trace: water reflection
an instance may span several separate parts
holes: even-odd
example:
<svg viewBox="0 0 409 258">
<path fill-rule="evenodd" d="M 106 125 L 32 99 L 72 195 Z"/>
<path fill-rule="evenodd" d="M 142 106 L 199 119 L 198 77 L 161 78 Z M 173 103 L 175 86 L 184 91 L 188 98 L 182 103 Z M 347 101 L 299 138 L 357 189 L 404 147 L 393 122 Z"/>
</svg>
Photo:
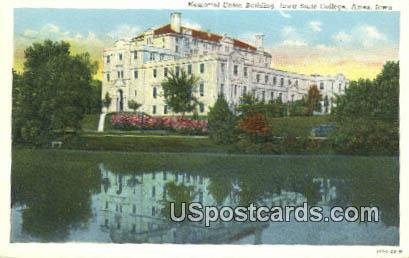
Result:
<svg viewBox="0 0 409 258">
<path fill-rule="evenodd" d="M 398 190 L 385 192 L 379 191 L 378 187 L 387 184 L 383 178 L 337 177 L 330 178 L 313 174 L 281 173 L 261 174 L 239 173 L 235 175 L 219 173 L 209 173 L 186 171 L 155 171 L 143 173 L 123 172 L 100 162 L 96 169 L 68 168 L 55 177 L 44 170 L 37 175 L 28 177 L 28 172 L 13 173 L 13 182 L 12 237 L 12 242 L 49 241 L 71 241 L 133 243 L 189 243 L 286 244 L 399 244 Z M 253 203 L 269 206 L 300 205 L 305 201 L 310 205 L 320 205 L 326 208 L 335 205 L 369 205 L 378 206 L 381 210 L 381 223 L 298 223 L 294 222 L 280 223 L 265 222 L 261 223 L 216 222 L 205 228 L 204 223 L 190 222 L 174 223 L 169 220 L 169 201 L 177 203 L 186 202 L 199 202 L 206 206 L 229 206 L 246 205 Z M 393 186 L 397 182 L 388 182 Z"/>
</svg>

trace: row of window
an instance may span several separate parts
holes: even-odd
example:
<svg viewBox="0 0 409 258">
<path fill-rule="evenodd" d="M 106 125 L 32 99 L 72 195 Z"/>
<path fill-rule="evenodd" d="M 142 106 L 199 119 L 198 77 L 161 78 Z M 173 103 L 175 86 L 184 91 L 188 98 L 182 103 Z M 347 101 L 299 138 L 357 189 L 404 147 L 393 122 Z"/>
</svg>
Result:
<svg viewBox="0 0 409 258">
<path fill-rule="evenodd" d="M 199 65 L 199 71 L 202 75 L 205 71 L 205 65 L 206 64 L 202 63 L 200 64 Z M 117 71 L 117 78 L 119 79 L 123 79 L 124 77 L 124 71 Z M 166 66 L 163 70 L 163 76 L 166 77 L 168 76 L 169 72 L 169 68 L 167 67 Z M 192 64 L 188 64 L 186 70 L 188 74 L 192 74 Z M 157 78 L 158 74 L 158 68 L 157 70 L 156 68 L 152 70 L 152 76 L 155 78 Z M 175 68 L 175 75 L 178 76 L 180 75 L 180 68 L 181 67 L 177 66 Z M 134 70 L 133 75 L 134 79 L 138 79 L 139 73 L 138 75 L 138 70 Z M 106 80 L 109 82 L 111 79 L 110 73 L 106 73 Z"/>
<path fill-rule="evenodd" d="M 204 95 L 204 83 L 200 83 L 199 86 L 199 96 L 203 97 Z M 152 95 L 154 99 L 156 99 L 158 95 L 158 91 L 157 87 L 153 87 Z M 136 93 L 135 91 L 135 95 L 136 97 Z"/>
<path fill-rule="evenodd" d="M 199 111 L 200 113 L 204 113 L 205 111 L 205 107 L 203 103 L 199 103 Z M 155 105 L 153 105 L 152 108 L 152 114 L 158 114 L 157 106 Z M 167 105 L 164 105 L 163 108 L 163 114 L 168 114 L 168 110 L 169 112 Z"/>
<path fill-rule="evenodd" d="M 231 97 L 237 97 L 238 87 L 238 85 L 232 85 L 233 88 L 231 92 Z M 247 94 L 247 86 L 242 86 L 242 89 L 241 96 Z M 220 94 L 224 95 L 225 93 L 224 84 L 221 84 L 220 87 Z M 261 100 L 264 101 L 265 101 L 266 97 L 266 93 L 267 92 L 263 91 L 261 93 Z M 271 91 L 270 94 L 270 99 L 273 100 L 275 96 L 273 91 Z M 278 93 L 278 99 L 282 100 L 282 92 Z M 252 91 L 253 96 L 254 95 L 256 95 L 256 91 L 254 88 Z"/>
</svg>

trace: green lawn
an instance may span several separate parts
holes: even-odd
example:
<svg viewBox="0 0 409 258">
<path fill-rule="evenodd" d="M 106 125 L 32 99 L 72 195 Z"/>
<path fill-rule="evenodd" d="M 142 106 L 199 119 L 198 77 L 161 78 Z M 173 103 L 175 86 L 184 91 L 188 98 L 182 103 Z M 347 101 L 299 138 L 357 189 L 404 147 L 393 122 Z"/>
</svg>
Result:
<svg viewBox="0 0 409 258">
<path fill-rule="evenodd" d="M 224 146 L 216 145 L 210 141 L 207 137 L 195 136 L 176 136 L 172 135 L 168 136 L 152 135 L 138 135 L 134 134 L 132 135 L 110 134 L 105 133 L 103 134 L 85 134 L 74 138 L 64 144 L 63 148 L 85 150 L 95 150 L 102 151 L 100 150 L 135 152 L 209 152 L 214 153 L 227 152 L 229 146 Z"/>
<path fill-rule="evenodd" d="M 307 116 L 303 117 L 288 117 L 272 118 L 271 121 L 272 131 L 273 135 L 278 136 L 290 135 L 303 137 L 307 137 L 311 134 L 311 130 L 321 124 L 330 122 L 331 120 L 330 116 Z"/>
</svg>

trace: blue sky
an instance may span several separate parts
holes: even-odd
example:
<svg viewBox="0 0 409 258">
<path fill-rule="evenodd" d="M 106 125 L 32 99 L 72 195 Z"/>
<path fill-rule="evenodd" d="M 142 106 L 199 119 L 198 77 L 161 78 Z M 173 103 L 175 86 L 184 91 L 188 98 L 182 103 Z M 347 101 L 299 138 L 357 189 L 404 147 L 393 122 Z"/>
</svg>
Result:
<svg viewBox="0 0 409 258">
<path fill-rule="evenodd" d="M 368 77 L 373 76 L 381 67 L 385 60 L 398 59 L 399 29 L 399 12 L 344 12 L 298 11 L 284 12 L 274 11 L 212 10 L 187 10 L 181 10 L 183 23 L 188 26 L 221 34 L 226 33 L 231 36 L 253 42 L 254 34 L 261 33 L 265 34 L 265 47 L 275 56 L 276 64 L 278 68 L 302 72 L 308 72 L 312 69 L 320 69 L 320 73 L 333 73 L 339 70 L 345 74 L 359 68 L 363 72 L 368 69 L 372 69 Z M 98 56 L 98 52 L 110 45 L 118 38 L 135 36 L 140 32 L 150 27 L 155 27 L 168 23 L 171 10 L 73 9 L 15 9 L 14 16 L 16 53 L 19 48 L 23 48 L 35 41 L 47 38 L 55 40 L 63 39 L 71 42 L 78 48 Z M 17 59 L 21 56 L 21 51 L 15 55 Z M 341 68 L 345 63 L 349 63 L 349 67 Z"/>
<path fill-rule="evenodd" d="M 346 31 L 364 23 L 376 27 L 392 42 L 397 44 L 399 37 L 399 12 L 319 12 L 297 11 L 287 12 L 292 18 L 286 18 L 277 11 L 253 11 L 193 10 L 180 10 L 183 14 L 183 19 L 192 24 L 199 24 L 202 29 L 220 33 L 225 33 L 237 37 L 241 37 L 247 33 L 258 32 L 264 33 L 267 44 L 277 43 L 282 39 L 281 30 L 284 26 L 292 26 L 307 33 L 310 29 L 309 24 L 314 21 L 320 22 L 321 33 L 311 34 L 310 39 L 316 43 L 329 44 L 333 41 L 332 35 L 341 31 Z M 53 24 L 57 26 L 63 31 L 77 32 L 83 34 L 90 32 L 102 35 L 111 33 L 120 26 L 125 24 L 142 30 L 169 22 L 170 10 L 119 10 L 99 9 L 95 10 L 79 9 L 15 9 L 15 31 L 18 35 L 28 29 L 39 30 L 46 24 Z"/>
</svg>

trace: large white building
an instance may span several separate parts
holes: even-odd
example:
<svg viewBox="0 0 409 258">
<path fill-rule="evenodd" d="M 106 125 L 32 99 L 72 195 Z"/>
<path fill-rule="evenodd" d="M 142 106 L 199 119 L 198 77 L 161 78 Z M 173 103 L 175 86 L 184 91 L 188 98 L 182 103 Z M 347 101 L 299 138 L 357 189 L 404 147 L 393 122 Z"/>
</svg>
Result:
<svg viewBox="0 0 409 258">
<path fill-rule="evenodd" d="M 116 41 L 114 47 L 104 50 L 103 57 L 104 61 L 102 99 L 108 92 L 112 99 L 111 105 L 104 111 L 111 112 L 126 111 L 130 110 L 127 103 L 130 99 L 142 104 L 139 110 L 154 115 L 165 115 L 172 114 L 165 104 L 161 91 L 161 83 L 169 74 L 172 69 L 177 75 L 183 68 L 187 73 L 192 73 L 200 79 L 195 93 L 201 103 L 198 109 L 199 114 L 206 114 L 217 98 L 219 94 L 223 94 L 228 102 L 233 107 L 238 104 L 241 96 L 246 93 L 252 93 L 260 100 L 267 101 L 275 99 L 280 99 L 284 102 L 292 101 L 301 99 L 307 95 L 308 90 L 312 85 L 316 85 L 324 99 L 328 99 L 328 113 L 332 104 L 331 99 L 336 95 L 342 94 L 348 85 L 347 79 L 341 74 L 334 76 L 306 75 L 288 72 L 274 69 L 272 56 L 263 48 L 263 35 L 256 36 L 254 45 L 232 38 L 227 35 L 221 35 L 182 26 L 180 13 L 171 13 L 171 23 L 157 28 L 151 28 L 131 39 Z"/>
</svg>

